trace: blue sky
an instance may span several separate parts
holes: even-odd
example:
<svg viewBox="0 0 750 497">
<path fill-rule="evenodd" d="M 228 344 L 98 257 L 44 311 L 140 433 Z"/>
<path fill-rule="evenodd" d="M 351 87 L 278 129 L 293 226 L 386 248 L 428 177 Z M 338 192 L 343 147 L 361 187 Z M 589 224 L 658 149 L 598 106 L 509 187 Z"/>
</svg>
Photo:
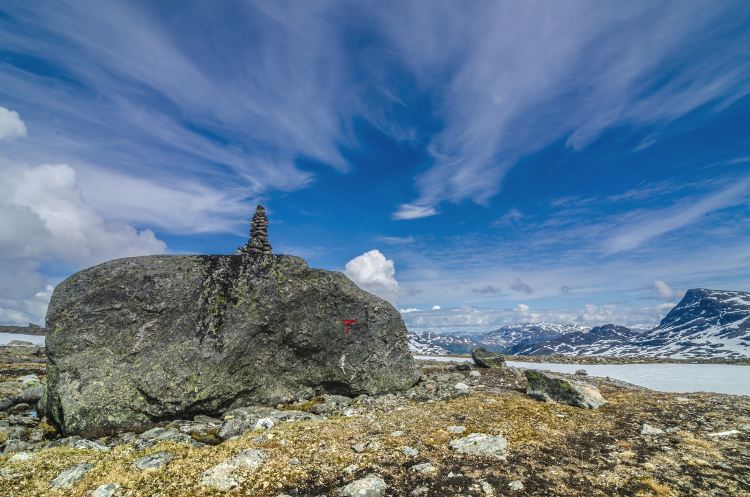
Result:
<svg viewBox="0 0 750 497">
<path fill-rule="evenodd" d="M 52 287 L 77 270 L 118 257 L 157 253 L 230 253 L 246 240 L 255 204 L 266 205 L 273 252 L 300 255 L 313 267 L 344 271 L 361 286 L 395 303 L 411 330 L 482 331 L 522 321 L 577 322 L 587 325 L 658 322 L 690 287 L 750 291 L 750 5 L 746 2 L 391 2 L 9 2 L 0 6 L 0 323 L 42 322 Z"/>
</svg>

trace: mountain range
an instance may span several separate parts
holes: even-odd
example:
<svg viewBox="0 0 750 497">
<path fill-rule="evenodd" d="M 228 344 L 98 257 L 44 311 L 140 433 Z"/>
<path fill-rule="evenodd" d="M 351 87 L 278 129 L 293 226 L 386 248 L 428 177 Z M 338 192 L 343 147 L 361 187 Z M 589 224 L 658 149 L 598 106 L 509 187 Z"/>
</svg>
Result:
<svg viewBox="0 0 750 497">
<path fill-rule="evenodd" d="M 723 358 L 737 358 L 750 357 L 750 293 L 744 292 L 701 289 L 692 289 L 687 292 L 683 298 L 655 328 L 649 325 L 635 325 L 627 327 L 609 324 L 590 329 L 576 324 L 528 323 L 503 327 L 481 335 L 463 336 L 455 334 L 443 335 L 430 332 L 410 333 L 410 344 L 412 336 L 424 344 L 432 344 L 450 352 L 465 353 L 478 346 L 494 351 L 510 355 L 634 356 L 684 358 L 700 357 Z"/>
</svg>

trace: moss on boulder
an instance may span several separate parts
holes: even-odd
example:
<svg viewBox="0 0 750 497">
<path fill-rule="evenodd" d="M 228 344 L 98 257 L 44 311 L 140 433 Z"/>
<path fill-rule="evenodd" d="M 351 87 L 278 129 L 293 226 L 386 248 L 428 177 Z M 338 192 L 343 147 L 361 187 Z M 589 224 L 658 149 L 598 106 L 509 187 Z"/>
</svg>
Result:
<svg viewBox="0 0 750 497">
<path fill-rule="evenodd" d="M 160 420 L 204 413 L 214 414 L 246 405 L 279 403 L 324 393 L 377 395 L 408 388 L 418 381 L 421 373 L 408 349 L 406 328 L 397 310 L 385 301 L 362 290 L 341 273 L 309 268 L 302 258 L 281 255 L 191 256 L 164 255 L 118 259 L 74 274 L 55 288 L 47 315 L 48 384 L 42 406 L 59 423 L 64 433 L 90 436 L 118 431 L 143 429 Z M 357 319 L 347 335 L 342 319 Z"/>
</svg>

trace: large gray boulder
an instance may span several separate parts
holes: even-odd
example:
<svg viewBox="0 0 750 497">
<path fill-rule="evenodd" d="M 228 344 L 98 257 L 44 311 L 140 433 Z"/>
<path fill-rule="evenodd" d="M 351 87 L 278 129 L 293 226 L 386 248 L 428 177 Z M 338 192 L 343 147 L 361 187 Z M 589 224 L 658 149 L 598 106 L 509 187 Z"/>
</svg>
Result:
<svg viewBox="0 0 750 497">
<path fill-rule="evenodd" d="M 202 414 L 215 415 L 237 407 L 285 402 L 321 393 L 378 395 L 408 388 L 419 380 L 421 373 L 408 348 L 407 331 L 399 313 L 387 302 L 364 291 L 339 272 L 310 269 L 302 258 L 281 255 L 193 256 L 162 256 L 119 259 L 77 273 L 55 287 L 47 315 L 47 386 L 41 407 L 57 421 L 66 435 L 77 434 L 87 437 L 124 430 L 143 430 L 159 420 Z M 342 319 L 356 319 L 347 335 Z"/>
</svg>

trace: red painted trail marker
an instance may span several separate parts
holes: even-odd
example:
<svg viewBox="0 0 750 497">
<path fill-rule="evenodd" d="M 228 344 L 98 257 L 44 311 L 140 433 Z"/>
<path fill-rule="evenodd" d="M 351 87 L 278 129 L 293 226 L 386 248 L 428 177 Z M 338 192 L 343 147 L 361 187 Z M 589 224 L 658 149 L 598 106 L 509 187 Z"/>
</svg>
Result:
<svg viewBox="0 0 750 497">
<path fill-rule="evenodd" d="M 349 328 L 351 323 L 355 323 L 358 321 L 355 319 L 345 319 L 340 321 L 342 321 L 342 323 L 346 323 L 346 332 L 348 335 L 349 331 Z"/>
</svg>

